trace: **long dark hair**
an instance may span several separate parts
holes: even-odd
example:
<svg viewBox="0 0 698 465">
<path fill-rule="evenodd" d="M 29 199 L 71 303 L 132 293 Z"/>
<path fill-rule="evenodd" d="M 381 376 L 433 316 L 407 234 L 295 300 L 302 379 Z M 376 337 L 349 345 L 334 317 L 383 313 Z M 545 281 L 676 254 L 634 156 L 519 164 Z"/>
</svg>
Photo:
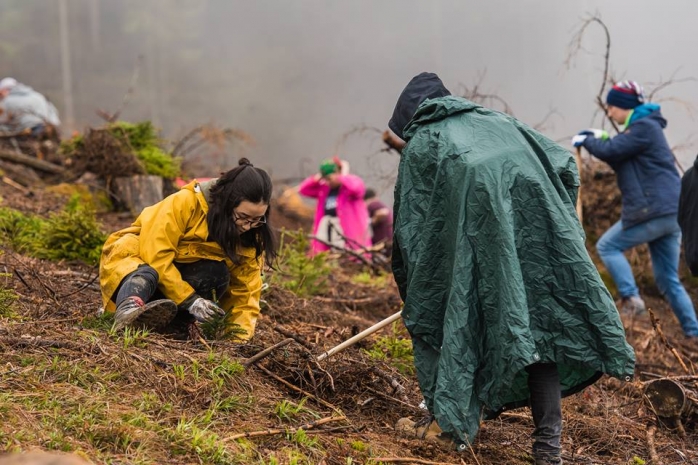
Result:
<svg viewBox="0 0 698 465">
<path fill-rule="evenodd" d="M 239 264 L 238 246 L 255 247 L 257 259 L 263 254 L 267 264 L 272 267 L 277 256 L 275 240 L 271 232 L 271 227 L 269 222 L 271 209 L 267 208 L 266 217 L 267 222 L 240 235 L 233 216 L 234 210 L 243 201 L 270 204 L 272 192 L 272 183 L 270 177 L 264 170 L 255 167 L 245 158 L 240 158 L 239 166 L 223 174 L 212 187 L 210 191 L 210 203 L 207 218 L 207 223 L 209 231 L 209 238 L 218 243 L 235 264 Z"/>
</svg>

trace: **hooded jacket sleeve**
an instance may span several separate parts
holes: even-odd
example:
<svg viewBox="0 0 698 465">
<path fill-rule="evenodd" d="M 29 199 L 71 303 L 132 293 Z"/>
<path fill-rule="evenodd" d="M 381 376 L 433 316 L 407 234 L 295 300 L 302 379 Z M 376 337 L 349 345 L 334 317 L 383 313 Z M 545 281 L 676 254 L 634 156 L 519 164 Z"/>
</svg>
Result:
<svg viewBox="0 0 698 465">
<path fill-rule="evenodd" d="M 625 131 L 608 140 L 596 139 L 592 137 L 587 137 L 582 145 L 594 156 L 610 164 L 621 162 L 633 157 L 642 152 L 651 144 L 651 140 L 645 126 L 640 123 L 636 123 Z"/>
<path fill-rule="evenodd" d="M 230 267 L 230 284 L 225 294 L 220 298 L 218 304 L 228 313 L 228 329 L 234 331 L 241 328 L 245 333 L 235 334 L 238 339 L 248 340 L 253 336 L 260 310 L 260 301 L 263 283 L 261 275 L 262 265 L 262 259 L 255 258 L 255 252 L 253 248 L 243 255 L 240 264 Z"/>
<path fill-rule="evenodd" d="M 319 180 L 316 179 L 315 174 L 305 179 L 299 186 L 299 193 L 304 196 L 313 198 L 317 198 L 321 191 L 322 186 Z"/>
</svg>

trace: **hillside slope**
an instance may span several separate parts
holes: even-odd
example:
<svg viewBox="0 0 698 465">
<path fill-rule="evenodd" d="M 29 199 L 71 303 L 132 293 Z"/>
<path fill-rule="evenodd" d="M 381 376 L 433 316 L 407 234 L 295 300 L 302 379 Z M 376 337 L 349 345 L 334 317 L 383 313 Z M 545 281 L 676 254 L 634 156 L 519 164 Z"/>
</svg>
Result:
<svg viewBox="0 0 698 465">
<path fill-rule="evenodd" d="M 400 309 L 400 299 L 391 278 L 358 279 L 361 270 L 355 265 L 332 269 L 329 288 L 322 295 L 303 299 L 274 284 L 263 297 L 267 302 L 254 339 L 246 345 L 218 341 L 188 340 L 179 334 L 112 333 L 110 318 L 96 316 L 100 303 L 95 267 L 79 263 L 52 262 L 26 257 L 6 248 L 2 257 L 4 288 L 13 290 L 19 298 L 10 308 L 0 305 L 0 345 L 3 355 L 0 370 L 0 451 L 15 452 L 35 449 L 70 452 L 98 464 L 374 464 L 381 463 L 528 464 L 532 423 L 527 409 L 509 412 L 485 424 L 471 449 L 461 455 L 424 441 L 399 437 L 392 427 L 401 416 L 423 417 L 420 392 L 401 341 L 408 337 L 403 327 L 397 324 L 320 363 L 314 357 Z M 645 315 L 623 322 L 638 359 L 636 382 L 625 384 L 605 378 L 582 393 L 565 400 L 563 441 L 566 463 L 625 464 L 649 463 L 652 448 L 664 464 L 698 463 L 698 431 L 689 420 L 682 429 L 657 422 L 642 402 L 642 382 L 657 376 L 694 375 L 698 348 L 684 341 L 672 313 L 648 280 L 642 278 L 643 292 L 676 353 L 671 353 Z M 39 190 L 30 197 L 0 182 L 1 205 L 43 215 L 60 209 L 66 198 Z M 123 226 L 133 220 L 120 214 L 99 215 L 106 233 Z M 598 206 L 607 197 L 587 194 L 586 212 L 614 213 Z M 288 339 L 286 343 L 255 363 L 245 364 L 251 356 Z M 603 229 L 602 220 L 590 214 L 586 221 Z M 698 295 L 698 286 L 689 283 L 692 296 Z"/>
</svg>

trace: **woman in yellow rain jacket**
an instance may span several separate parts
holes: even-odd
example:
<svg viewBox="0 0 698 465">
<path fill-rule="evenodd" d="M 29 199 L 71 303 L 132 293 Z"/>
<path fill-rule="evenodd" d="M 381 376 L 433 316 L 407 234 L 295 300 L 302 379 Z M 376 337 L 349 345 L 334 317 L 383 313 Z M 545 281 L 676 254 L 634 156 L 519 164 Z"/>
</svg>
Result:
<svg viewBox="0 0 698 465">
<path fill-rule="evenodd" d="M 115 327 L 119 329 L 131 325 L 161 328 L 171 322 L 178 312 L 187 312 L 198 321 L 208 321 L 217 315 L 225 315 L 229 329 L 241 329 L 245 332 L 235 331 L 237 337 L 246 340 L 252 337 L 260 308 L 259 304 L 262 287 L 261 272 L 264 260 L 271 264 L 276 256 L 274 241 L 268 221 L 272 184 L 268 174 L 243 158 L 237 167 L 224 174 L 220 178 L 205 182 L 193 181 L 155 205 L 145 208 L 132 225 L 109 236 L 104 246 L 100 262 L 100 281 L 105 311 L 115 311 Z"/>
</svg>

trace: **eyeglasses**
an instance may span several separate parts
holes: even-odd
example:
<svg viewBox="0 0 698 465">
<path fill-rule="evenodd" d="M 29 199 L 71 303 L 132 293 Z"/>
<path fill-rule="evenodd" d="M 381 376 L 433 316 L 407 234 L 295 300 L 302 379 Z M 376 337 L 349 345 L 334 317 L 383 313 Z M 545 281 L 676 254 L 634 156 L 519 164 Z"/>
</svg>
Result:
<svg viewBox="0 0 698 465">
<path fill-rule="evenodd" d="M 258 227 L 264 224 L 266 224 L 267 220 L 265 214 L 260 217 L 254 218 L 240 217 L 234 210 L 233 212 L 233 218 L 236 223 L 247 224 L 252 228 Z"/>
</svg>

